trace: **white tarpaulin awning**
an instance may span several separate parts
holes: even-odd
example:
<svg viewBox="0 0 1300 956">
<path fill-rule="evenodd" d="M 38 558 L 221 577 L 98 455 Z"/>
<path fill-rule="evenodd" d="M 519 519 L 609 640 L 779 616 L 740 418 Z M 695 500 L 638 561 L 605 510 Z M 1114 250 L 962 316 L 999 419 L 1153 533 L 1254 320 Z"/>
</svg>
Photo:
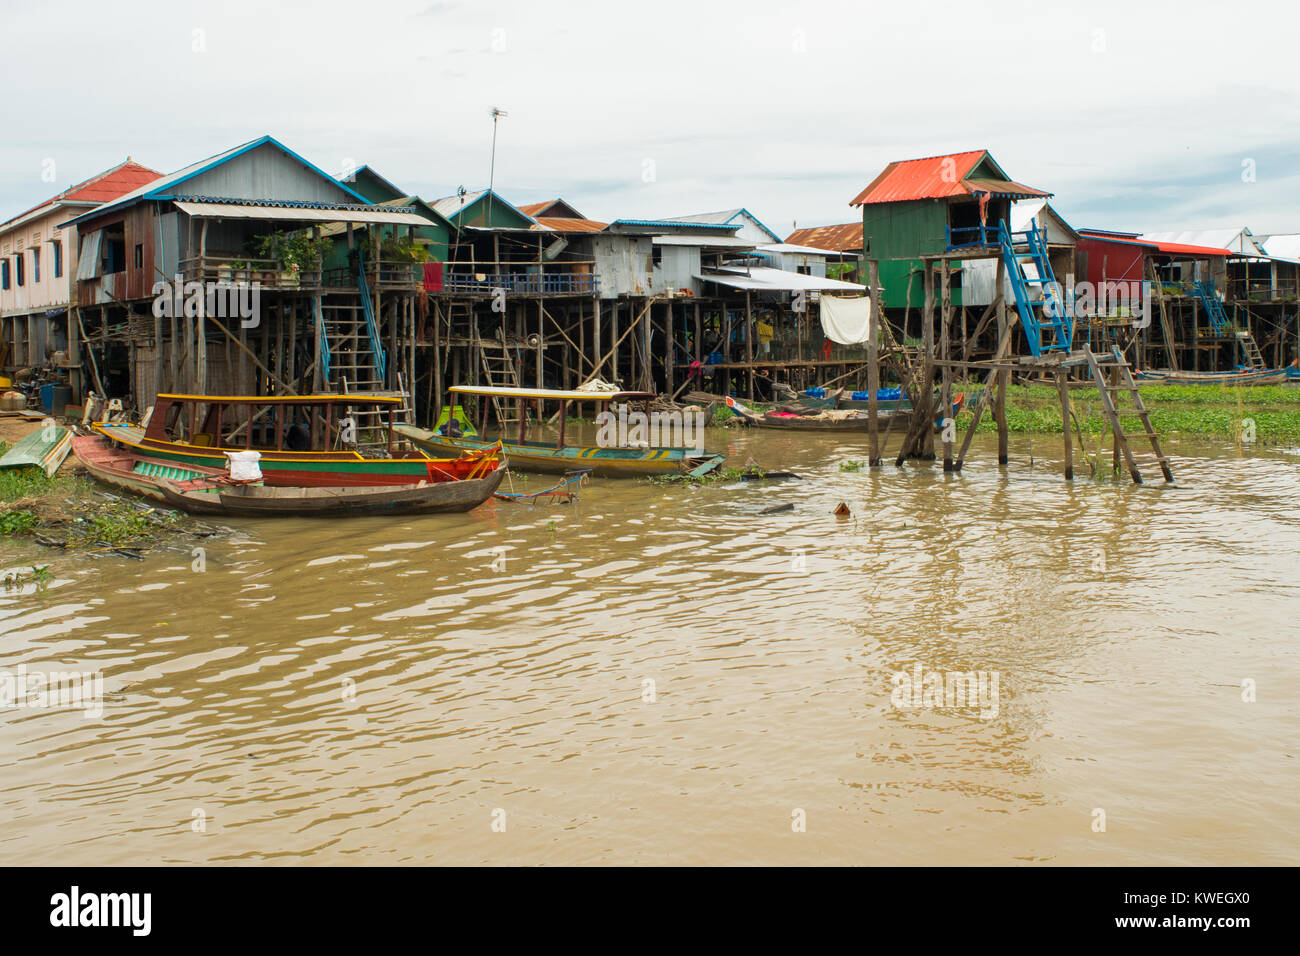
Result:
<svg viewBox="0 0 1300 956">
<path fill-rule="evenodd" d="M 823 294 L 819 299 L 821 323 L 826 336 L 833 342 L 844 345 L 858 345 L 868 341 L 869 333 L 870 299 L 864 296 L 854 297 L 842 297 Z"/>
<path fill-rule="evenodd" d="M 199 202 L 177 199 L 174 204 L 177 208 L 191 216 L 209 218 L 277 220 L 301 222 L 327 222 L 382 223 L 418 226 L 432 226 L 433 222 L 415 213 L 397 211 L 390 209 L 342 210 L 299 207 L 248 205 L 233 203 Z"/>
<path fill-rule="evenodd" d="M 754 267 L 749 269 L 726 269 L 722 271 L 698 274 L 695 278 L 720 284 L 733 288 L 761 291 L 813 291 L 866 292 L 866 287 L 858 284 L 766 267 Z"/>
</svg>

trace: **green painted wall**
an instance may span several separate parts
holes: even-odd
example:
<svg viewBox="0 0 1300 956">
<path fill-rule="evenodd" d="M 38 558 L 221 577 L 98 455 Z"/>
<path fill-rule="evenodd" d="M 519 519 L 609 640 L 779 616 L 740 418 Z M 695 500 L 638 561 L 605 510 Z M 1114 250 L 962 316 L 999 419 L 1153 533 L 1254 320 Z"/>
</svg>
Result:
<svg viewBox="0 0 1300 956">
<path fill-rule="evenodd" d="M 946 249 L 947 203 L 941 199 L 867 205 L 863 206 L 865 257 L 879 259 L 884 307 L 903 309 L 908 303 L 908 276 L 916 269 L 918 273 L 912 278 L 911 305 L 916 309 L 922 307 L 924 292 L 920 271 L 925 266 L 917 256 L 941 253 Z M 961 305 L 960 289 L 952 289 L 953 305 Z"/>
</svg>

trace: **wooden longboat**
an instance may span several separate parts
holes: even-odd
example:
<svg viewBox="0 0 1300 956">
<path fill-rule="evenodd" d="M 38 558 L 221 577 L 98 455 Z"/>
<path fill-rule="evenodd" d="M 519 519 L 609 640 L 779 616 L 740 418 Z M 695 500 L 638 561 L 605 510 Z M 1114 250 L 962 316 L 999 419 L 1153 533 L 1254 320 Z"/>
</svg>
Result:
<svg viewBox="0 0 1300 956">
<path fill-rule="evenodd" d="M 1201 372 L 1166 370 L 1155 370 L 1137 371 L 1134 377 L 1140 382 L 1150 384 L 1190 385 L 1249 386 L 1277 385 L 1284 384 L 1288 377 L 1288 369 L 1260 369 L 1256 370 L 1241 370 L 1230 372 Z"/>
<path fill-rule="evenodd" d="M 868 393 L 864 391 L 851 392 L 844 388 L 832 390 L 822 388 L 806 389 L 802 392 L 797 392 L 781 383 L 774 383 L 773 388 L 774 397 L 782 403 L 797 406 L 806 406 L 813 409 L 869 409 Z M 881 389 L 877 393 L 877 410 L 911 409 L 910 399 L 897 388 Z"/>
<path fill-rule="evenodd" d="M 611 402 L 653 398 L 655 393 L 626 391 L 598 392 L 483 386 L 453 386 L 451 392 L 517 401 L 520 406 L 520 428 L 516 438 L 501 437 L 500 446 L 508 466 L 522 471 L 557 474 L 581 470 L 602 477 L 636 477 L 675 474 L 704 475 L 719 467 L 726 458 L 708 453 L 694 455 L 690 449 L 674 447 L 613 447 L 569 445 L 565 442 L 565 422 L 569 405 L 574 402 L 597 402 L 604 408 Z M 497 441 L 474 435 L 449 435 L 397 423 L 393 431 L 427 451 L 439 454 L 472 452 L 497 445 Z M 556 400 L 560 403 L 557 441 L 552 443 L 526 439 L 527 426 L 522 406 L 525 401 Z"/>
<path fill-rule="evenodd" d="M 475 449 L 471 455 L 458 450 L 450 457 L 434 458 L 419 449 L 400 452 L 392 418 L 403 402 L 399 397 L 362 395 L 255 396 L 208 396 L 159 394 L 145 428 L 122 423 L 97 423 L 91 427 L 112 442 L 135 453 L 189 467 L 225 470 L 225 451 L 258 450 L 265 484 L 274 487 L 394 486 L 460 480 L 498 467 L 495 461 L 488 468 L 483 462 L 493 445 Z M 353 408 L 374 410 L 387 418 L 370 431 L 378 431 L 389 457 L 366 457 L 357 450 L 339 447 L 347 431 L 348 412 Z"/>
<path fill-rule="evenodd" d="M 117 448 L 93 434 L 72 439 L 79 460 L 97 480 L 194 514 L 233 517 L 307 517 L 429 514 L 467 511 L 483 503 L 497 490 L 505 471 L 494 467 L 477 477 L 393 486 L 293 487 L 267 486 L 261 483 L 231 483 L 226 472 L 198 466 L 184 466 Z"/>
<path fill-rule="evenodd" d="M 743 405 L 728 396 L 727 406 L 736 415 L 749 423 L 758 427 L 778 429 L 808 431 L 860 432 L 869 430 L 871 418 L 867 413 L 855 410 L 843 415 L 838 415 L 828 410 L 817 415 L 799 415 L 786 413 L 760 412 Z M 877 413 L 876 420 L 879 427 L 887 427 L 892 419 L 907 420 L 911 415 L 911 409 L 886 409 Z M 951 414 L 954 419 L 964 405 L 964 395 L 958 395 L 953 402 Z M 945 416 L 941 413 L 936 416 L 935 427 L 941 428 Z"/>
</svg>

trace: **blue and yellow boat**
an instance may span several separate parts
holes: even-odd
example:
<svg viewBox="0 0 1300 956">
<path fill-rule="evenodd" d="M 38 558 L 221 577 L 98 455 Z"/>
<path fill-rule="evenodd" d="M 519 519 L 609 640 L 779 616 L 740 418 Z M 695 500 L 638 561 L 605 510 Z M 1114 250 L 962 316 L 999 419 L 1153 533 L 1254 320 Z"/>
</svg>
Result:
<svg viewBox="0 0 1300 956">
<path fill-rule="evenodd" d="M 624 391 L 598 392 L 495 386 L 454 386 L 449 391 L 459 394 L 518 403 L 520 428 L 517 435 L 500 437 L 502 453 L 509 467 L 522 471 L 558 474 L 584 470 L 601 477 L 636 477 L 686 474 L 698 477 L 713 471 L 723 463 L 724 457 L 686 447 L 641 446 L 630 444 L 569 445 L 565 440 L 565 425 L 569 404 L 595 401 L 604 413 L 610 404 L 653 398 L 655 393 Z M 451 418 L 437 429 L 429 430 L 403 424 L 394 424 L 393 431 L 427 452 L 442 455 L 479 451 L 497 445 L 497 439 L 490 440 L 470 429 L 453 427 Z M 527 440 L 527 420 L 523 413 L 524 402 L 550 401 L 559 403 L 558 436 L 554 443 Z"/>
</svg>

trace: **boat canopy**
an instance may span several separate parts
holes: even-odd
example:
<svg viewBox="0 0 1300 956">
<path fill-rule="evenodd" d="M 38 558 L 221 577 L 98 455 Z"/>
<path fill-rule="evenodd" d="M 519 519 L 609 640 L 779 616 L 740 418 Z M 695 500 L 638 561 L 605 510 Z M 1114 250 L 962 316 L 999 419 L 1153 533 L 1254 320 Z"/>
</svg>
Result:
<svg viewBox="0 0 1300 956">
<path fill-rule="evenodd" d="M 368 404 L 377 405 L 401 405 L 403 399 L 399 396 L 364 394 L 321 394 L 266 396 L 231 396 L 175 394 L 157 394 L 157 400 L 230 404 L 253 404 L 257 405 L 274 404 L 323 405 L 335 404 L 354 405 Z"/>
<path fill-rule="evenodd" d="M 642 391 L 598 391 L 564 390 L 499 386 L 457 385 L 450 388 L 451 392 L 464 394 L 481 395 L 510 398 L 570 401 L 609 401 L 654 398 L 657 393 Z"/>
</svg>

